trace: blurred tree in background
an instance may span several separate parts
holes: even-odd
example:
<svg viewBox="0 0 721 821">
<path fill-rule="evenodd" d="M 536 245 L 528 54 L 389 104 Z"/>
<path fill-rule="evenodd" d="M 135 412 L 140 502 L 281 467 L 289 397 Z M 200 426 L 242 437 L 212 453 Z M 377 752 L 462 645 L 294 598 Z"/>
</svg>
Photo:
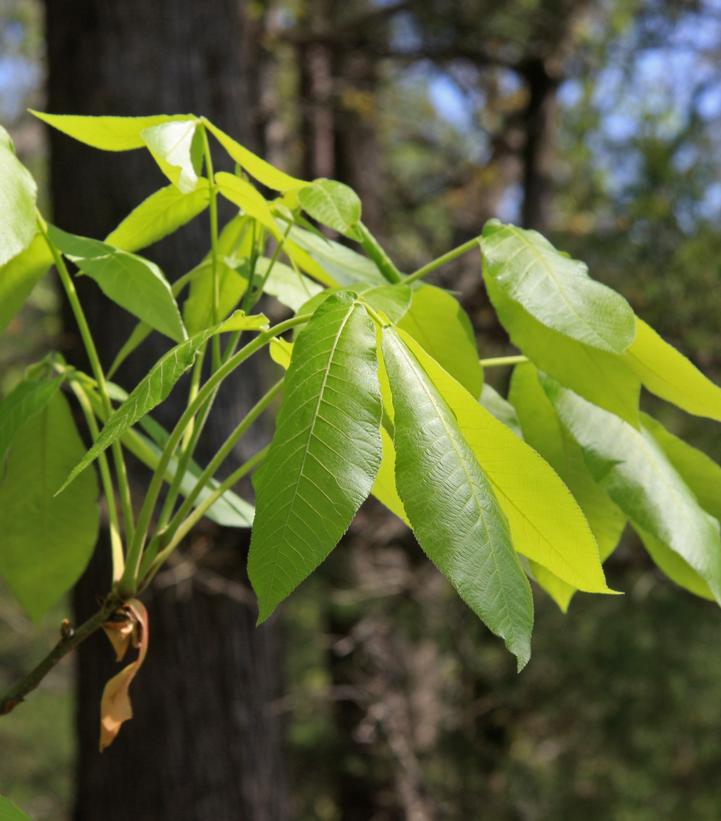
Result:
<svg viewBox="0 0 721 821">
<path fill-rule="evenodd" d="M 278 0 L 262 3 L 239 4 L 263 20 L 257 37 L 259 82 L 254 116 L 272 160 L 305 177 L 331 176 L 351 184 L 363 196 L 366 219 L 405 270 L 478 233 L 484 220 L 495 214 L 547 232 L 560 247 L 589 262 L 593 275 L 627 294 L 637 311 L 716 379 L 721 379 L 721 128 L 721 5 L 713 0 L 380 0 Z M 633 821 L 685 818 L 715 821 L 721 814 L 716 778 L 721 764 L 721 669 L 718 610 L 663 581 L 630 535 L 608 564 L 609 583 L 628 594 L 617 599 L 576 596 L 567 618 L 539 593 L 534 661 L 521 676 L 424 562 L 410 536 L 370 503 L 322 574 L 306 584 L 284 608 L 285 693 L 274 706 L 287 720 L 293 819 L 619 819 Z M 48 710 L 47 725 L 29 708 L 0 723 L 0 791 L 18 797 L 41 818 L 61 818 L 73 789 L 67 680 L 56 684 L 65 712 Z M 35 171 L 45 163 L 41 131 L 21 113 L 28 103 L 43 105 L 43 14 L 34 0 L 3 0 L 0 4 L 0 112 Z M 43 292 L 5 338 L 0 351 L 0 389 L 7 390 L 22 364 L 32 358 L 34 336 L 59 332 L 54 294 Z M 462 292 L 487 356 L 509 349 L 485 299 L 477 259 L 465 258 L 443 273 L 442 284 Z M 9 676 L 27 660 L 22 617 L 3 604 L 0 629 L 0 674 Z M 659 407 L 667 424 L 721 459 L 721 439 L 713 426 Z M 66 3 L 67 49 L 84 22 Z M 124 54 L 117 54 L 118 70 L 134 70 Z M 241 136 L 247 111 L 233 110 Z M 198 16 L 214 15 L 217 3 L 207 2 Z M 489 375 L 502 391 L 505 377 L 496 371 Z"/>
</svg>

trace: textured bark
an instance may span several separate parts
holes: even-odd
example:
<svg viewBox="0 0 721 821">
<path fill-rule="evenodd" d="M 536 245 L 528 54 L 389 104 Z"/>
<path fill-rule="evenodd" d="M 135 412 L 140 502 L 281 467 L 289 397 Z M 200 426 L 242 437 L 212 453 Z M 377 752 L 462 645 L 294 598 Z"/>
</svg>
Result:
<svg viewBox="0 0 721 821">
<path fill-rule="evenodd" d="M 288 817 L 281 726 L 272 706 L 280 687 L 276 624 L 255 630 L 255 607 L 245 585 L 244 569 L 247 535 L 240 531 L 205 531 L 183 562 L 160 576 L 147 601 L 150 617 L 150 654 L 131 690 L 136 715 L 105 754 L 96 753 L 101 686 L 116 669 L 106 640 L 99 634 L 79 652 L 77 723 L 79 745 L 75 818 L 80 821 L 134 819 L 138 821 L 223 821 L 227 819 L 280 819 Z M 262 149 L 262 124 L 258 115 L 260 24 L 241 0 L 123 0 L 47 0 L 49 110 L 53 112 L 136 115 L 163 112 L 191 112 L 206 115 L 254 149 Z M 102 154 L 56 133 L 51 135 L 51 185 L 54 219 L 66 230 L 101 237 L 145 196 L 165 183 L 145 152 Z M 107 301 L 92 283 L 79 280 L 79 289 L 105 363 L 110 362 L 134 321 Z M 185 228 L 177 239 L 160 243 L 148 253 L 172 279 L 192 267 L 208 248 L 207 215 Z M 260 374 L 247 372 L 221 393 L 205 449 L 217 443 L 258 395 Z M 75 593 L 78 619 L 95 605 L 95 596 L 108 586 L 107 551 L 101 543 L 97 559 Z M 163 348 L 160 340 L 143 345 L 122 370 L 117 380 L 130 388 Z M 78 339 L 68 324 L 68 350 L 79 360 Z M 166 423 L 178 414 L 172 396 L 161 412 Z"/>
</svg>

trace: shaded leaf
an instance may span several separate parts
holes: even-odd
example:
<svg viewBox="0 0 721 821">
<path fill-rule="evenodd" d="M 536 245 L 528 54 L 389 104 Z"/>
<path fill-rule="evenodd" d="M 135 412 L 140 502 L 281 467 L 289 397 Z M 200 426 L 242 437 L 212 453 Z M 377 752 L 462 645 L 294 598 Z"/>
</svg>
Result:
<svg viewBox="0 0 721 821">
<path fill-rule="evenodd" d="M 347 247 L 293 225 L 289 234 L 290 240 L 307 253 L 326 273 L 328 280 L 327 285 L 355 285 L 362 283 L 373 285 L 388 285 L 387 281 L 372 261 Z"/>
<path fill-rule="evenodd" d="M 348 527 L 359 506 L 369 494 L 380 462 L 380 436 L 381 405 L 378 385 L 374 327 L 366 311 L 347 293 L 334 294 L 319 308 L 295 341 L 293 357 L 286 376 L 286 388 L 270 450 L 253 480 L 257 495 L 255 524 L 252 535 L 248 566 L 249 576 L 259 601 L 259 621 L 265 620 L 277 605 L 326 558 Z"/>
<path fill-rule="evenodd" d="M 212 279 L 213 267 L 211 262 L 205 262 L 199 266 L 191 281 L 189 295 L 183 306 L 183 318 L 189 334 L 193 334 L 211 326 L 214 322 L 213 313 L 213 283 Z M 218 282 L 219 290 L 218 317 L 222 320 L 237 306 L 247 289 L 247 279 L 226 264 L 218 262 Z"/>
<path fill-rule="evenodd" d="M 487 410 L 497 419 L 504 424 L 520 438 L 524 439 L 516 411 L 512 404 L 502 397 L 493 387 L 484 382 L 482 389 L 480 401 L 483 407 Z"/>
<path fill-rule="evenodd" d="M 635 318 L 632 310 L 624 298 L 613 290 L 589 277 L 586 265 L 559 252 L 538 232 L 504 224 L 492 219 L 484 227 L 481 244 L 484 261 L 484 276 L 492 278 L 509 299 L 523 306 L 524 310 L 545 326 L 588 346 L 612 353 L 622 353 L 633 341 L 635 333 Z"/>
<path fill-rule="evenodd" d="M 97 500 L 98 489 L 94 471 L 89 471 L 71 488 L 59 495 L 53 494 L 84 450 L 65 397 L 57 390 L 42 411 L 34 415 L 16 432 L 0 478 L 0 574 L 28 613 L 36 619 L 54 604 L 78 580 L 91 555 L 98 535 L 99 515 Z"/>
<path fill-rule="evenodd" d="M 311 298 L 323 290 L 321 285 L 290 267 L 276 260 L 264 287 L 264 291 L 274 297 L 285 306 L 296 312 Z M 266 256 L 257 260 L 256 273 L 263 278 L 267 272 L 270 261 Z"/>
<path fill-rule="evenodd" d="M 30 817 L 8 799 L 0 795 L 0 821 L 31 821 Z"/>
<path fill-rule="evenodd" d="M 396 462 L 395 471 L 398 494 L 420 544 L 429 557 L 449 580 L 460 596 L 494 633 L 504 639 L 507 647 L 517 657 L 520 670 L 530 658 L 530 643 L 533 621 L 533 606 L 530 588 L 511 543 L 509 528 L 489 482 L 459 428 L 454 415 L 418 361 L 393 329 L 385 328 L 383 332 L 383 358 L 390 382 L 394 410 Z"/>
<path fill-rule="evenodd" d="M 76 477 L 127 430 L 166 398 L 179 378 L 192 366 L 200 350 L 207 340 L 217 329 L 206 329 L 171 349 L 159 359 L 123 402 L 107 420 L 98 437 L 91 447 L 72 469 L 62 485 L 61 490 L 73 482 Z"/>
<path fill-rule="evenodd" d="M 63 381 L 61 376 L 47 379 L 25 378 L 0 402 L 0 470 L 4 458 L 16 434 L 24 424 L 45 408 L 57 391 Z"/>
<path fill-rule="evenodd" d="M 70 234 L 50 225 L 48 233 L 53 244 L 85 274 L 93 278 L 107 297 L 160 332 L 177 342 L 182 341 L 187 335 L 170 285 L 156 264 L 139 256 L 114 248 L 106 243 Z"/>
</svg>

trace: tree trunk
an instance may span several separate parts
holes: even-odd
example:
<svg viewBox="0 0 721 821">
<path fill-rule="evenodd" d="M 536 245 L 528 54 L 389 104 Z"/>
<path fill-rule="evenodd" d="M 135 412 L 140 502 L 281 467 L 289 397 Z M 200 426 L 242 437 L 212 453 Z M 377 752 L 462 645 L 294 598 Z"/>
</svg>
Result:
<svg viewBox="0 0 721 821">
<path fill-rule="evenodd" d="M 97 748 L 100 693 L 105 682 L 117 669 L 104 636 L 96 636 L 79 652 L 76 723 L 79 741 L 75 819 L 79 821 L 134 819 L 141 821 L 212 821 L 287 818 L 287 793 L 280 721 L 273 708 L 280 687 L 277 623 L 255 630 L 255 607 L 245 581 L 246 532 L 205 530 L 187 561 L 161 574 L 147 601 L 150 617 L 150 654 L 131 691 L 136 718 L 124 726 L 116 743 L 100 757 Z M 262 125 L 258 115 L 260 22 L 242 0 L 168 0 L 111 2 L 104 0 L 48 0 L 46 4 L 50 112 L 129 115 L 184 112 L 204 114 L 254 149 L 262 149 Z M 51 185 L 54 219 L 67 230 L 101 238 L 144 197 L 165 183 L 145 151 L 105 155 L 56 133 L 51 134 Z M 133 326 L 133 319 L 109 303 L 91 282 L 77 281 L 104 362 L 108 364 Z M 149 253 L 172 279 L 192 267 L 208 249 L 207 215 L 188 225 L 177 239 L 159 244 Z M 245 373 L 220 394 L 208 448 L 220 441 L 259 393 L 260 374 Z M 81 619 L 110 581 L 106 545 L 99 545 L 95 561 L 76 591 L 76 616 Z M 131 388 L 163 348 L 159 340 L 143 345 L 121 370 L 118 381 Z M 166 424 L 177 414 L 177 402 L 170 401 L 161 411 Z M 80 360 L 75 332 L 68 325 L 69 346 Z M 200 567 L 190 578 L 186 573 L 191 560 Z M 212 540 L 214 548 L 197 557 Z"/>
<path fill-rule="evenodd" d="M 525 62 L 522 69 L 528 92 L 528 101 L 523 117 L 525 142 L 522 154 L 523 168 L 523 189 L 522 222 L 524 227 L 546 232 L 551 222 L 552 178 L 554 151 L 554 130 L 556 125 L 558 80 L 550 74 L 543 59 L 534 57 Z"/>
</svg>

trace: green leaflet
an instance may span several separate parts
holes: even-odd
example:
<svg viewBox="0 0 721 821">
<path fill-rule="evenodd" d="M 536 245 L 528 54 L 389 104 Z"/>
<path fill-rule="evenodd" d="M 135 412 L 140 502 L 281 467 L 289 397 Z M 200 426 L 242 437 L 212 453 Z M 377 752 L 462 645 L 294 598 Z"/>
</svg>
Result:
<svg viewBox="0 0 721 821">
<path fill-rule="evenodd" d="M 209 202 L 209 190 L 206 181 L 196 189 L 188 193 L 183 193 L 174 185 L 166 186 L 153 193 L 134 209 L 107 237 L 105 242 L 114 247 L 125 251 L 132 252 L 151 245 L 180 228 L 206 209 Z"/>
<path fill-rule="evenodd" d="M 51 114 L 30 110 L 34 116 L 56 129 L 79 141 L 96 148 L 107 151 L 123 151 L 142 148 L 146 145 L 141 135 L 144 130 L 166 122 L 193 119 L 193 115 L 158 115 L 139 117 L 62 115 Z"/>
<path fill-rule="evenodd" d="M 508 332 L 513 343 L 543 371 L 591 402 L 619 416 L 634 425 L 638 425 L 638 407 L 640 391 L 640 381 L 623 357 L 585 345 L 548 328 L 536 320 L 518 304 L 509 299 L 497 285 L 494 279 L 484 274 L 484 279 L 489 297 L 502 324 Z"/>
<path fill-rule="evenodd" d="M 31 821 L 30 817 L 22 811 L 8 799 L 0 795 L 0 821 Z"/>
<path fill-rule="evenodd" d="M 396 487 L 395 469 L 396 459 L 395 448 L 391 436 L 383 426 L 381 430 L 382 450 L 382 457 L 380 466 L 371 492 L 375 497 L 408 526 L 411 526 Z"/>
<path fill-rule="evenodd" d="M 293 225 L 288 238 L 299 248 L 307 253 L 326 273 L 327 285 L 356 285 L 363 283 L 370 285 L 388 285 L 387 281 L 371 260 L 347 247 Z"/>
<path fill-rule="evenodd" d="M 636 338 L 626 353 L 626 359 L 648 390 L 692 414 L 721 421 L 721 389 L 712 382 L 683 355 L 660 337 L 649 325 L 637 318 L 637 327 Z"/>
<path fill-rule="evenodd" d="M 538 453 L 493 416 L 416 343 L 401 332 L 401 338 L 413 353 L 455 416 L 459 429 L 491 483 L 498 502 L 509 523 L 514 549 L 547 568 L 568 583 L 588 592 L 611 593 L 606 584 L 595 539 L 584 516 L 569 490 L 556 473 Z"/>
<path fill-rule="evenodd" d="M 460 596 L 493 632 L 504 640 L 508 649 L 516 656 L 520 671 L 530 658 L 530 644 L 533 622 L 533 604 L 530 588 L 511 543 L 509 528 L 488 480 L 463 436 L 453 414 L 417 360 L 394 330 L 387 328 L 383 330 L 383 358 L 391 386 L 395 420 L 394 442 L 396 451 L 395 482 L 399 495 L 417 538 L 425 552 L 452 584 Z"/>
<path fill-rule="evenodd" d="M 437 361 L 476 398 L 480 397 L 483 379 L 473 328 L 467 315 L 457 300 L 449 293 L 434 286 L 423 284 L 414 289 L 411 307 L 398 325 L 420 343 L 429 354 Z"/>
<path fill-rule="evenodd" d="M 492 279 L 509 299 L 523 307 L 525 311 L 545 326 L 588 346 L 612 353 L 621 354 L 633 341 L 635 333 L 635 321 L 633 311 L 623 297 L 608 287 L 590 278 L 585 264 L 558 252 L 547 239 L 537 232 L 503 224 L 496 220 L 491 220 L 484 226 L 481 242 L 485 276 Z"/>
<path fill-rule="evenodd" d="M 0 481 L 0 532 L 2 536 L 0 555 L 0 574 L 28 613 L 36 620 L 78 580 L 90 557 L 98 534 L 99 514 L 96 500 L 98 490 L 94 471 L 89 471 L 71 488 L 59 495 L 52 495 L 85 449 L 76 430 L 68 404 L 62 393 L 56 392 L 44 409 L 30 418 L 16 433 Z"/>
<path fill-rule="evenodd" d="M 153 433 L 155 441 L 150 440 L 134 429 L 127 429 L 121 438 L 122 444 L 144 464 L 153 470 L 157 467 L 160 459 L 162 445 L 167 439 L 168 433 L 149 416 L 140 423 L 149 431 Z M 224 527 L 245 528 L 252 526 L 254 507 L 230 490 L 226 490 L 223 494 L 205 513 L 205 517 Z M 202 470 L 192 459 L 182 478 L 179 490 L 184 497 L 193 489 Z M 194 506 L 200 505 L 221 483 L 212 478 L 200 493 Z M 168 484 L 172 481 L 178 465 L 177 460 L 173 457 L 170 461 L 164 477 Z"/>
<path fill-rule="evenodd" d="M 62 383 L 62 378 L 56 377 L 48 379 L 39 379 L 27 378 L 20 382 L 0 403 L 0 472 L 2 468 L 3 460 L 16 434 L 26 422 L 46 407 Z"/>
<path fill-rule="evenodd" d="M 274 297 L 280 302 L 296 312 L 310 299 L 324 289 L 319 284 L 290 267 L 276 260 L 264 287 L 264 291 Z M 271 261 L 266 257 L 262 257 L 257 260 L 256 272 L 260 277 L 264 277 Z"/>
<path fill-rule="evenodd" d="M 636 526 L 662 542 L 669 548 L 680 555 L 708 584 L 717 601 L 721 602 L 721 539 L 719 522 L 703 510 L 694 495 L 652 435 L 646 430 L 637 430 L 619 418 L 591 404 L 547 377 L 541 376 L 542 384 L 562 422 L 583 449 L 587 466 L 595 479 Z"/>
<path fill-rule="evenodd" d="M 234 161 L 238 163 L 245 171 L 264 185 L 271 189 L 283 192 L 301 188 L 309 184 L 304 181 L 293 177 L 278 169 L 238 143 L 203 117 L 202 123 L 216 138 Z"/>
<path fill-rule="evenodd" d="M 123 402 L 107 420 L 97 439 L 68 475 L 58 493 L 71 484 L 78 475 L 127 430 L 166 398 L 177 381 L 192 365 L 202 346 L 218 328 L 211 328 L 198 333 L 173 348 L 159 359 Z"/>
<path fill-rule="evenodd" d="M 683 558 L 668 547 L 662 542 L 640 528 L 634 527 L 644 547 L 658 568 L 673 582 L 697 596 L 713 601 L 714 596 L 709 587 L 703 579 Z"/>
<path fill-rule="evenodd" d="M 255 219 L 264 227 L 268 229 L 279 242 L 283 241 L 283 236 L 279 229 L 268 203 L 256 188 L 245 180 L 226 172 L 218 172 L 215 177 L 219 192 L 227 199 L 241 209 L 249 216 Z"/>
<path fill-rule="evenodd" d="M 28 247 L 37 231 L 35 207 L 37 190 L 32 176 L 17 158 L 11 141 L 6 131 L 0 125 L 0 266 L 4 265 Z"/>
<path fill-rule="evenodd" d="M 148 324 L 152 328 L 179 342 L 187 337 L 171 287 L 156 264 L 139 256 L 116 249 L 105 243 L 67 233 L 53 226 L 49 226 L 48 234 L 54 245 L 84 273 L 96 281 L 103 292 L 108 298 Z"/>
<path fill-rule="evenodd" d="M 162 171 L 178 190 L 183 193 L 189 193 L 195 190 L 199 183 L 198 171 L 202 149 L 195 119 L 167 122 L 144 129 L 141 134 L 143 141 Z"/>
<path fill-rule="evenodd" d="M 355 233 L 354 229 L 360 221 L 362 208 L 360 199 L 350 187 L 334 180 L 319 178 L 300 190 L 297 195 L 299 203 L 306 213 L 318 222 L 336 231 L 345 236 L 354 237 Z"/>
<path fill-rule="evenodd" d="M 42 235 L 37 234 L 27 248 L 4 265 L 0 267 L 0 332 L 4 329 L 22 306 L 36 284 L 45 274 L 52 263 L 52 256 Z"/>
<path fill-rule="evenodd" d="M 198 267 L 196 275 L 192 278 L 188 297 L 183 307 L 183 318 L 189 334 L 193 334 L 211 326 L 214 322 L 212 301 L 213 295 L 213 284 L 212 277 L 213 267 L 211 262 L 205 262 Z M 237 306 L 247 287 L 247 279 L 224 263 L 218 263 L 219 302 L 218 307 L 218 318 L 223 319 Z"/>
<path fill-rule="evenodd" d="M 484 382 L 482 389 L 480 401 L 482 406 L 492 414 L 497 419 L 507 426 L 511 430 L 520 438 L 524 439 L 516 411 L 512 404 L 502 397 L 493 387 Z"/>
<path fill-rule="evenodd" d="M 374 310 L 382 312 L 393 324 L 400 323 L 412 305 L 413 292 L 409 286 L 399 283 L 370 287 L 361 287 L 357 289 L 360 299 Z"/>
<path fill-rule="evenodd" d="M 287 376 L 285 395 L 268 455 L 252 480 L 258 496 L 248 564 L 249 576 L 259 601 L 259 623 L 265 620 L 280 602 L 326 558 L 348 527 L 359 506 L 369 494 L 380 462 L 380 435 L 381 405 L 378 384 L 374 326 L 365 309 L 348 293 L 338 293 L 325 300 L 297 339 Z"/>
<path fill-rule="evenodd" d="M 516 366 L 513 372 L 509 393 L 509 398 L 517 412 L 525 440 L 552 466 L 569 489 L 586 517 L 598 545 L 600 560 L 604 561 L 618 545 L 627 518 L 608 495 L 593 479 L 586 465 L 581 448 L 562 425 L 551 403 L 540 384 L 535 366 L 528 363 Z M 554 599 L 561 609 L 565 612 L 576 589 L 553 574 L 547 568 L 534 563 L 533 572 L 537 581 Z"/>
</svg>

